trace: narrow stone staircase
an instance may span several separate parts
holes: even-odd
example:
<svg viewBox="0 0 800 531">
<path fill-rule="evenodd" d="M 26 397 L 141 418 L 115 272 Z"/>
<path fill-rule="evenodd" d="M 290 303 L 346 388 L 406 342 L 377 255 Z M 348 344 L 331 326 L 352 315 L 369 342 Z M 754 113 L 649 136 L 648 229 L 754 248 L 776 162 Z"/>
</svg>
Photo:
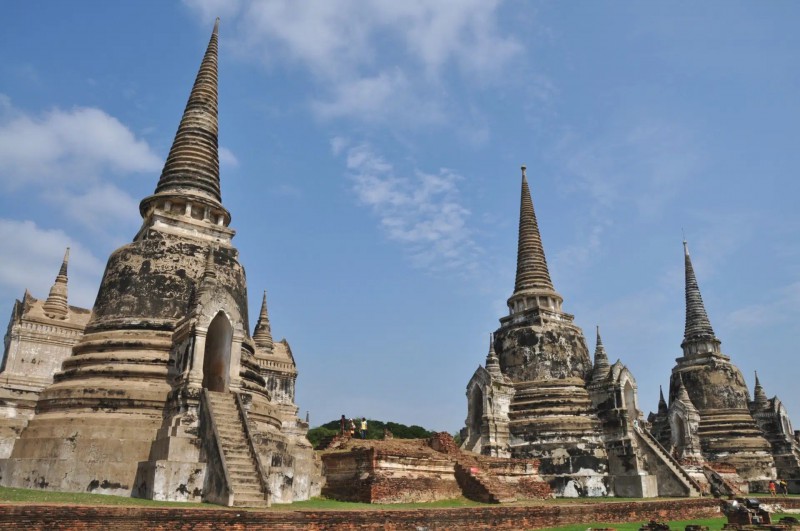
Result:
<svg viewBox="0 0 800 531">
<path fill-rule="evenodd" d="M 472 500 L 487 503 L 508 503 L 516 501 L 516 496 L 512 488 L 504 484 L 484 471 L 476 459 L 462 455 L 455 458 L 455 475 L 465 497 Z"/>
<path fill-rule="evenodd" d="M 233 393 L 206 391 L 209 400 L 220 440 L 220 445 L 224 455 L 231 490 L 233 494 L 233 506 L 248 507 L 268 507 L 268 499 L 260 478 L 258 464 L 247 440 L 242 418 Z"/>
<path fill-rule="evenodd" d="M 745 496 L 748 494 L 742 491 L 738 486 L 724 477 L 718 471 L 707 465 L 703 465 L 703 471 L 705 475 L 711 483 L 716 485 L 722 495 L 728 496 L 739 497 Z"/>
<path fill-rule="evenodd" d="M 646 444 L 661 460 L 684 485 L 687 489 L 687 493 L 689 497 L 699 497 L 702 493 L 702 487 L 683 468 L 680 464 L 657 440 L 648 430 L 639 427 L 632 430 L 638 435 L 640 440 Z"/>
</svg>

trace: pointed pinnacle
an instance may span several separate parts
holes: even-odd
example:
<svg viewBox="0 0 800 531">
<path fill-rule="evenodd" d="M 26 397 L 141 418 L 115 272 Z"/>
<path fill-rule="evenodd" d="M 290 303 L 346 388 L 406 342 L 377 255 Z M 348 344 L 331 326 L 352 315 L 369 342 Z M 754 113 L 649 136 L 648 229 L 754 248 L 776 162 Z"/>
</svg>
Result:
<svg viewBox="0 0 800 531">
<path fill-rule="evenodd" d="M 168 197 L 177 196 L 181 199 L 194 200 L 206 205 L 222 209 L 219 172 L 218 129 L 218 27 L 219 19 L 217 19 L 206 51 L 200 66 L 177 131 L 157 185 L 154 194 L 144 199 L 140 205 L 140 212 L 144 216 L 156 197 Z"/>
<path fill-rule="evenodd" d="M 714 332 L 706 312 L 688 249 L 688 244 L 684 240 L 685 270 L 685 293 L 686 313 L 684 343 L 694 340 L 712 340 L 716 339 Z"/>
<path fill-rule="evenodd" d="M 59 273 L 59 275 L 67 276 L 68 263 L 69 259 L 70 248 L 68 247 L 67 246 L 65 253 Z"/>
<path fill-rule="evenodd" d="M 266 290 L 263 291 L 262 304 L 258 321 L 254 330 L 253 339 L 255 341 L 256 345 L 263 348 L 269 352 L 272 352 L 274 344 L 271 332 L 267 308 Z"/>
<path fill-rule="evenodd" d="M 515 287 L 515 293 L 530 289 L 543 289 L 553 292 L 554 288 L 550 277 L 531 194 L 526 175 L 526 166 L 522 166 L 522 177 L 519 224 L 517 264 Z"/>
<path fill-rule="evenodd" d="M 67 273 L 69 253 L 69 247 L 67 247 L 59 272 L 51 288 L 47 299 L 43 305 L 44 313 L 51 318 L 66 319 L 69 311 L 68 300 L 68 278 Z"/>
</svg>

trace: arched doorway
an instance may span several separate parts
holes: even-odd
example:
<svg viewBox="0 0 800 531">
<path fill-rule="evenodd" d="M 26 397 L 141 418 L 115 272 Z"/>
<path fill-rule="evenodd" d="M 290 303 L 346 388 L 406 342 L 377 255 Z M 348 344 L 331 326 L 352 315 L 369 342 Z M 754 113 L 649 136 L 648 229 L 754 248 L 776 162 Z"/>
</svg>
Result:
<svg viewBox="0 0 800 531">
<path fill-rule="evenodd" d="M 209 326 L 207 334 L 203 362 L 203 387 L 211 391 L 223 392 L 227 390 L 233 332 L 233 328 L 224 312 L 220 311 L 214 318 Z"/>
<path fill-rule="evenodd" d="M 677 451 L 678 457 L 682 457 L 686 452 L 687 448 L 689 445 L 688 435 L 689 431 L 686 420 L 679 412 L 677 412 L 671 416 L 671 425 L 672 437 L 671 437 L 673 446 Z"/>
<path fill-rule="evenodd" d="M 635 394 L 636 394 L 632 384 L 631 384 L 630 380 L 626 380 L 623 390 L 623 397 L 624 405 L 628 419 L 632 424 L 638 417 L 638 413 L 636 405 Z"/>
<path fill-rule="evenodd" d="M 472 398 L 470 401 L 471 408 L 470 409 L 471 414 L 470 417 L 469 428 L 472 435 L 476 437 L 481 437 L 481 431 L 482 419 L 484 412 L 484 398 L 482 390 L 476 386 L 472 393 Z"/>
</svg>

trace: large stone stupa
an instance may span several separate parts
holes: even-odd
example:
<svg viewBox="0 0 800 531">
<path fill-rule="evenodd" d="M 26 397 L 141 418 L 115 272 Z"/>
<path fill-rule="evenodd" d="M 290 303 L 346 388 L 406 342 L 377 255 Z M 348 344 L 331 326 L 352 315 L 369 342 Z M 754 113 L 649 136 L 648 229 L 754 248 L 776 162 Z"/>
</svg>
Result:
<svg viewBox="0 0 800 531">
<path fill-rule="evenodd" d="M 7 458 L 0 461 L 0 483 L 6 486 L 106 493 L 166 500 L 207 501 L 229 505 L 258 505 L 304 499 L 319 492 L 319 465 L 305 436 L 307 425 L 298 419 L 294 403 L 295 363 L 287 342 L 272 342 L 264 301 L 255 341 L 249 333 L 245 272 L 232 241 L 231 215 L 221 201 L 218 143 L 217 84 L 218 25 L 217 21 L 154 194 L 140 201 L 142 225 L 132 242 L 114 251 L 109 258 L 90 317 L 80 338 L 36 401 L 35 413 L 19 433 Z"/>
</svg>

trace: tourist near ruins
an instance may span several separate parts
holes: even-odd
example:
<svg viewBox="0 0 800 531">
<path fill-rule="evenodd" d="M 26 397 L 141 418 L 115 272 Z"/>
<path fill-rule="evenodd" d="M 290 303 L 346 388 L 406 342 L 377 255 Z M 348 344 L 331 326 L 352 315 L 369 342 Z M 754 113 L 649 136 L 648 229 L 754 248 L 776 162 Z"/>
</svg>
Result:
<svg viewBox="0 0 800 531">
<path fill-rule="evenodd" d="M 264 291 L 259 315 L 251 332 L 247 307 L 246 258 L 233 246 L 233 217 L 221 200 L 218 137 L 217 80 L 219 24 L 217 20 L 168 156 L 153 193 L 140 201 L 141 227 L 130 242 L 111 253 L 92 309 L 69 305 L 69 248 L 65 254 L 47 298 L 27 292 L 12 307 L 0 377 L 0 485 L 48 490 L 101 493 L 171 501 L 202 501 L 224 505 L 259 507 L 308 499 L 322 493 L 334 499 L 390 503 L 438 500 L 462 496 L 491 504 L 549 497 L 696 497 L 706 494 L 739 494 L 766 489 L 771 480 L 786 479 L 790 492 L 800 492 L 800 443 L 781 400 L 768 397 L 757 376 L 752 397 L 741 372 L 722 350 L 704 306 L 687 245 L 684 241 L 686 318 L 684 339 L 669 381 L 668 402 L 662 394 L 657 412 L 646 417 L 640 408 L 636 378 L 622 362 L 611 363 L 598 326 L 592 360 L 587 341 L 551 280 L 526 168 L 522 166 L 516 281 L 498 329 L 489 336 L 488 354 L 467 384 L 467 419 L 461 446 L 446 432 L 424 440 L 366 440 L 367 418 L 358 421 L 359 440 L 344 432 L 317 453 L 306 438 L 308 423 L 299 419 L 294 390 L 298 372 L 290 343 L 273 337 Z"/>
</svg>

